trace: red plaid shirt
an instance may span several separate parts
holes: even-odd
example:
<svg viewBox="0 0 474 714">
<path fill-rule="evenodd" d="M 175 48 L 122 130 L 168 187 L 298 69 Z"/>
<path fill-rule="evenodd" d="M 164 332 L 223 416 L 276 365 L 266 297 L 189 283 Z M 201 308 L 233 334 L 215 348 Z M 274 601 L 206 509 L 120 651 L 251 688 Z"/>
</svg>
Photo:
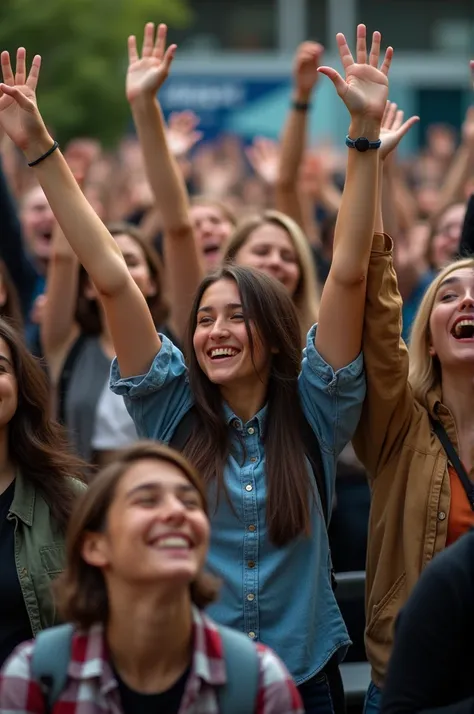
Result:
<svg viewBox="0 0 474 714">
<path fill-rule="evenodd" d="M 54 714 L 121 714 L 122 710 L 117 682 L 107 656 L 103 627 L 97 625 L 85 632 L 78 632 L 73 636 L 71 660 L 68 669 L 68 681 L 54 708 Z M 179 709 L 179 714 L 219 714 L 216 688 L 226 682 L 226 672 L 221 639 L 215 624 L 199 610 L 193 609 L 195 647 L 191 671 Z M 29 642 L 21 644 L 6 662 L 0 675 L 0 714 L 46 714 L 45 702 L 39 685 L 31 676 L 31 659 L 34 643 Z M 301 699 L 295 685 L 283 664 L 271 650 L 261 644 L 257 644 L 260 672 L 256 714 L 303 714 Z"/>
</svg>

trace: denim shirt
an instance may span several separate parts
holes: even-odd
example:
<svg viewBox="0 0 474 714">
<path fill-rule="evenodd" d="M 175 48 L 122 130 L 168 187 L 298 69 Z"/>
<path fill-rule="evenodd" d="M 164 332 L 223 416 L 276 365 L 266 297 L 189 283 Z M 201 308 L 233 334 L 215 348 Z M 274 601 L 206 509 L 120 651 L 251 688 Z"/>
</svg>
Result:
<svg viewBox="0 0 474 714">
<path fill-rule="evenodd" d="M 331 586 L 331 564 L 328 537 L 320 502 L 312 505 L 310 537 L 299 536 L 282 547 L 275 547 L 269 539 L 266 521 L 266 495 L 265 458 L 262 436 L 267 410 L 266 405 L 245 424 L 224 404 L 225 415 L 231 434 L 232 445 L 239 454 L 239 435 L 245 438 L 245 462 L 230 455 L 225 466 L 224 481 L 230 499 L 221 496 L 214 508 L 210 494 L 212 534 L 207 566 L 224 581 L 219 601 L 208 608 L 210 616 L 219 622 L 247 633 L 250 637 L 271 647 L 282 659 L 297 683 L 302 683 L 319 672 L 337 650 L 343 658 L 350 641 Z M 365 393 L 362 355 L 349 365 L 335 372 L 320 356 L 314 346 L 315 326 L 309 332 L 299 380 L 299 393 L 305 416 L 319 439 L 327 483 L 328 503 L 333 501 L 337 457 L 354 432 L 358 422 Z M 183 354 L 163 335 L 162 346 L 146 375 L 121 379 L 116 359 L 111 365 L 111 386 L 113 391 L 124 396 L 127 407 L 135 423 L 139 436 L 169 442 L 178 424 L 193 403 Z M 308 473 L 313 475 L 308 461 Z"/>
</svg>

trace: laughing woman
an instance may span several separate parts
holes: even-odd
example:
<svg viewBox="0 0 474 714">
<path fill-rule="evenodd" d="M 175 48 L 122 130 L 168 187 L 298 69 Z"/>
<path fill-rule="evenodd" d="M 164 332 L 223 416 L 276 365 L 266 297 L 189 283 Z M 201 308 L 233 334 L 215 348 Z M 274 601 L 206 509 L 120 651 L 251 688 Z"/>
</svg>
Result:
<svg viewBox="0 0 474 714">
<path fill-rule="evenodd" d="M 2 54 L 4 96 L 0 100 L 0 124 L 33 165 L 62 230 L 95 285 L 104 308 L 117 355 L 112 374 L 113 390 L 123 395 L 140 435 L 171 443 L 185 415 L 193 415 L 183 451 L 205 476 L 212 509 L 212 537 L 208 566 L 225 581 L 221 598 L 210 610 L 217 621 L 240 630 L 275 649 L 298 684 L 307 713 L 343 712 L 344 698 L 338 665 L 350 641 L 332 590 L 330 558 L 323 501 L 332 504 L 336 459 L 356 427 L 365 393 L 361 344 L 368 264 L 373 236 L 378 172 L 378 151 L 349 151 L 346 183 L 336 233 L 333 262 L 321 302 L 318 327 L 310 329 L 302 362 L 298 317 L 287 289 L 272 278 L 246 267 L 229 267 L 202 282 L 194 303 L 186 349 L 189 364 L 169 339 L 156 333 L 145 299 L 133 281 L 117 245 L 79 190 L 57 146 L 49 135 L 36 106 L 35 89 L 41 60 L 36 56 L 27 80 L 24 49 L 19 49 L 15 79 L 7 52 Z M 359 26 L 356 64 L 342 35 L 337 38 L 346 74 L 346 81 L 330 68 L 319 68 L 334 81 L 351 114 L 350 136 L 377 141 L 387 98 L 390 49 L 379 71 L 380 33 L 374 33 L 369 61 L 366 52 L 365 26 Z M 143 71 L 166 76 L 176 47 L 165 48 L 166 29 L 161 26 L 155 44 L 148 30 L 145 36 Z M 128 43 L 131 55 L 136 56 L 135 38 Z M 311 467 L 307 455 L 319 452 Z M 289 582 L 300 583 L 297 589 L 287 587 Z"/>
</svg>

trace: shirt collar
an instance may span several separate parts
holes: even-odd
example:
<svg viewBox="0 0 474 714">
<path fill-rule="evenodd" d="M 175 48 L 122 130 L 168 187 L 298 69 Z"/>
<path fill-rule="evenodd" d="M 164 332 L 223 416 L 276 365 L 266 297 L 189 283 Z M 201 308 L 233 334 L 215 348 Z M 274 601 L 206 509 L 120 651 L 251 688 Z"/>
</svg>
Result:
<svg viewBox="0 0 474 714">
<path fill-rule="evenodd" d="M 249 426 L 256 421 L 261 434 L 263 434 L 265 428 L 267 416 L 267 407 L 266 403 L 245 425 L 242 421 L 232 410 L 226 402 L 223 402 L 224 417 L 227 425 L 231 425 L 238 430 L 241 430 Z"/>
<path fill-rule="evenodd" d="M 29 479 L 24 478 L 19 470 L 15 477 L 15 488 L 13 500 L 9 512 L 19 518 L 25 525 L 32 526 L 33 522 L 33 516 L 36 498 L 36 489 Z"/>
</svg>

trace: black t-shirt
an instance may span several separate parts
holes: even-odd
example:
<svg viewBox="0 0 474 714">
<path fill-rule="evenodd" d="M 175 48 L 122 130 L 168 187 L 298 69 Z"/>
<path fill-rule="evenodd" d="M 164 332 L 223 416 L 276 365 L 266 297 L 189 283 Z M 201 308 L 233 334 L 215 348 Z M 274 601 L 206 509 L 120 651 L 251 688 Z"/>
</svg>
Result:
<svg viewBox="0 0 474 714">
<path fill-rule="evenodd" d="M 14 542 L 15 520 L 6 520 L 13 499 L 15 487 L 15 480 L 10 485 L 0 496 L 0 646 L 0 667 L 17 645 L 24 641 L 32 638 L 31 624 L 29 619 L 19 581 L 15 561 Z"/>
<path fill-rule="evenodd" d="M 474 530 L 470 532 L 444 551 L 426 568 L 401 614 L 397 624 L 394 648 L 383 693 L 382 714 L 472 714 L 474 710 Z"/>
<path fill-rule="evenodd" d="M 114 668 L 114 673 L 118 684 L 121 702 L 122 707 L 124 714 L 156 714 L 158 711 L 161 714 L 178 714 L 188 677 L 191 669 L 189 667 L 178 680 L 166 691 L 156 694 L 143 694 L 131 689 L 120 677 Z"/>
</svg>

